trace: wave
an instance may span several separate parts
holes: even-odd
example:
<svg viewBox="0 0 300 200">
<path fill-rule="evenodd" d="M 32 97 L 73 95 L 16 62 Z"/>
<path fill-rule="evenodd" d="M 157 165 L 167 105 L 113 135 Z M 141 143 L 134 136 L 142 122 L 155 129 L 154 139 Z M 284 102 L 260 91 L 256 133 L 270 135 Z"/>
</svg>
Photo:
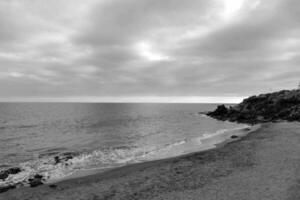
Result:
<svg viewBox="0 0 300 200">
<path fill-rule="evenodd" d="M 244 125 L 236 128 L 228 129 L 223 129 L 219 130 L 214 133 L 205 133 L 200 137 L 198 138 L 202 139 L 205 139 L 210 138 L 223 134 L 227 132 L 227 133 L 232 132 L 244 130 L 250 130 L 251 126 L 247 125 Z"/>
<path fill-rule="evenodd" d="M 29 185 L 30 179 L 34 178 L 37 174 L 43 176 L 42 180 L 44 183 L 51 182 L 67 177 L 81 170 L 100 169 L 109 169 L 135 163 L 167 158 L 177 156 L 210 148 L 217 143 L 220 142 L 230 135 L 241 130 L 247 130 L 251 127 L 246 125 L 245 126 L 232 129 L 223 129 L 213 133 L 205 133 L 198 137 L 180 140 L 158 147 L 153 146 L 151 147 L 123 146 L 113 148 L 99 149 L 89 152 L 83 153 L 69 152 L 59 153 L 55 150 L 43 153 L 35 160 L 22 163 L 18 167 L 22 170 L 16 174 L 9 174 L 7 178 L 3 179 L 0 179 L 0 186 L 17 185 L 23 186 Z M 4 170 L 0 168 L 0 172 Z"/>
<path fill-rule="evenodd" d="M 4 126 L 0 126 L 0 129 L 13 129 L 11 128 L 16 129 L 23 129 L 34 128 L 38 126 L 36 125 L 8 125 Z"/>
<path fill-rule="evenodd" d="M 55 154 L 52 152 L 48 154 L 43 154 L 37 159 L 22 163 L 18 167 L 20 168 L 20 172 L 16 174 L 9 174 L 7 178 L 3 179 L 0 179 L 0 187 L 19 184 L 20 185 L 29 185 L 29 181 L 34 178 L 37 174 L 43 177 L 43 182 L 51 181 L 72 175 L 75 171 L 96 168 L 111 168 L 121 166 L 128 163 L 134 163 L 136 157 L 142 156 L 145 152 L 141 149 L 134 147 L 118 147 L 113 149 L 101 149 L 92 151 L 92 152 L 80 154 L 73 152 L 67 152 L 60 154 Z M 0 168 L 0 173 L 6 170 L 4 167 L 2 170 Z"/>
</svg>

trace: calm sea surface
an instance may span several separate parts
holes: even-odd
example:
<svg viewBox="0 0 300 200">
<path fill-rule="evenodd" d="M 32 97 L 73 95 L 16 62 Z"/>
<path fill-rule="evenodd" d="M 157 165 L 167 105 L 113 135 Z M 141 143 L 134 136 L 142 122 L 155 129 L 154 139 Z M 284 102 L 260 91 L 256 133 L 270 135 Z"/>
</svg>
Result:
<svg viewBox="0 0 300 200">
<path fill-rule="evenodd" d="M 0 103 L 0 170 L 10 167 L 19 166 L 24 170 L 18 176 L 12 177 L 7 181 L 16 182 L 38 173 L 45 175 L 50 179 L 56 179 L 71 174 L 76 170 L 98 168 L 109 168 L 126 164 L 162 158 L 187 153 L 183 148 L 177 149 L 172 147 L 186 144 L 194 139 L 205 135 L 214 134 L 219 131 L 237 128 L 242 126 L 233 123 L 217 121 L 199 114 L 197 112 L 213 110 L 217 106 L 212 104 L 144 104 L 90 103 Z M 0 184 L 6 184 L 0 180 Z"/>
</svg>

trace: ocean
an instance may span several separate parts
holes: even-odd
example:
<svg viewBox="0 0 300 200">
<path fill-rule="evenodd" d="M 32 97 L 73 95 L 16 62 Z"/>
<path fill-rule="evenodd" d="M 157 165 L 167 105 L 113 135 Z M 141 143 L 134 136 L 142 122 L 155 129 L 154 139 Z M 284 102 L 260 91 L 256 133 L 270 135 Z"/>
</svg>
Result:
<svg viewBox="0 0 300 200">
<path fill-rule="evenodd" d="M 221 134 L 227 131 L 245 128 L 245 125 L 228 122 L 217 121 L 198 113 L 212 110 L 216 108 L 216 104 L 163 104 L 109 103 L 0 103 L 0 171 L 13 167 L 21 167 L 21 173 L 12 174 L 6 179 L 0 179 L 0 186 L 26 182 L 30 178 L 37 174 L 43 175 L 45 183 L 61 179 L 82 170 L 101 169 L 105 170 L 130 164 L 166 158 L 172 157 L 205 149 L 205 139 Z"/>
</svg>

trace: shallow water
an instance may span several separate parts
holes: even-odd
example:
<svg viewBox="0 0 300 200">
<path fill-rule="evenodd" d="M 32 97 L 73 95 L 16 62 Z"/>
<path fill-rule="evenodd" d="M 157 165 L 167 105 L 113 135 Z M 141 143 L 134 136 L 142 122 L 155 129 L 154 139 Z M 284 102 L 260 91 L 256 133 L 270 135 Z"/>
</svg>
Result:
<svg viewBox="0 0 300 200">
<path fill-rule="evenodd" d="M 246 126 L 227 122 L 217 121 L 199 114 L 199 112 L 212 110 L 217 106 L 213 104 L 131 104 L 87 103 L 0 103 L 0 170 L 18 165 L 22 168 L 22 172 L 15 175 L 11 175 L 4 181 L 0 181 L 0 186 L 23 181 L 37 173 L 42 175 L 48 180 L 59 179 L 73 173 L 77 170 L 100 168 L 111 168 L 127 164 L 175 156 L 199 150 L 206 145 L 198 138 L 204 138 L 214 134 L 222 134 L 225 130 L 238 129 Z"/>
</svg>

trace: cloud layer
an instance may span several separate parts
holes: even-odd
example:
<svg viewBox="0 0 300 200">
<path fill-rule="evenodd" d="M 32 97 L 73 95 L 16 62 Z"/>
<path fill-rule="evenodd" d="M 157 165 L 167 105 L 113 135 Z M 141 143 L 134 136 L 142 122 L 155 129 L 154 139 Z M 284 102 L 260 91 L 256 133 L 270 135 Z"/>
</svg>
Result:
<svg viewBox="0 0 300 200">
<path fill-rule="evenodd" d="M 2 0 L 0 4 L 0 99 L 27 98 L 86 98 L 90 97 L 101 98 L 110 98 L 183 97 L 195 98 L 195 96 L 224 98 L 248 96 L 252 94 L 285 88 L 289 89 L 296 87 L 300 74 L 300 2 L 296 0 L 191 0 L 187 1 L 177 0 L 128 0 L 124 1 L 118 0 L 60 0 L 55 1 L 39 0 Z"/>
</svg>

